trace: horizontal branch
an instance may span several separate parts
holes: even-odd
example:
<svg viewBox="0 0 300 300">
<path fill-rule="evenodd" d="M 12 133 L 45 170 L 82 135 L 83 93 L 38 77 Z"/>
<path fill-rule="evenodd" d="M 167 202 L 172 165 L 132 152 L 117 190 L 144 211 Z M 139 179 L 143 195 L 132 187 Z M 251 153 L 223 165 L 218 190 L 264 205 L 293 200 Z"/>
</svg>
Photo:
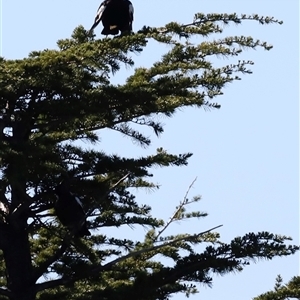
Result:
<svg viewBox="0 0 300 300">
<path fill-rule="evenodd" d="M 31 207 L 31 210 L 29 215 L 33 217 L 34 216 L 35 216 L 39 213 L 46 211 L 54 207 L 54 204 L 47 204 L 39 206 L 37 204 L 36 208 L 37 207 L 36 209 Z M 44 217 L 44 215 L 40 215 L 40 217 Z"/>
<path fill-rule="evenodd" d="M 84 274 L 79 274 L 75 276 L 71 277 L 63 277 L 59 279 L 45 282 L 36 285 L 36 293 L 43 290 L 48 289 L 67 284 L 75 282 L 89 276 L 97 275 L 99 272 L 111 270 L 113 266 L 120 262 L 132 257 L 135 257 L 147 252 L 155 251 L 164 247 L 172 245 L 181 241 L 190 241 L 195 239 L 206 233 L 207 233 L 224 225 L 219 225 L 203 232 L 186 237 L 179 238 L 169 242 L 156 246 L 129 253 L 129 254 L 116 259 L 104 265 L 100 265 L 92 269 L 88 272 Z"/>
<path fill-rule="evenodd" d="M 55 287 L 64 285 L 73 281 L 71 280 L 73 279 L 69 278 L 61 278 L 59 279 L 53 280 L 45 282 L 38 284 L 35 285 L 35 291 L 36 293 L 40 291 L 47 290 L 45 289 L 50 289 Z M 72 280 L 74 281 L 76 280 Z"/>
<path fill-rule="evenodd" d="M 5 288 L 0 287 L 0 295 L 7 296 L 7 297 L 11 297 L 12 296 L 12 292 Z"/>
<path fill-rule="evenodd" d="M 100 271 L 105 270 L 111 269 L 111 267 L 119 262 L 123 261 L 129 258 L 138 256 L 144 253 L 148 252 L 155 251 L 164 247 L 172 245 L 182 241 L 190 241 L 200 237 L 200 236 L 220 227 L 224 225 L 219 225 L 203 232 L 186 237 L 179 238 L 169 242 L 156 246 L 129 253 L 129 254 L 122 257 L 116 259 L 110 262 L 103 266 L 100 266 L 94 269 L 92 273 L 96 273 Z"/>
</svg>

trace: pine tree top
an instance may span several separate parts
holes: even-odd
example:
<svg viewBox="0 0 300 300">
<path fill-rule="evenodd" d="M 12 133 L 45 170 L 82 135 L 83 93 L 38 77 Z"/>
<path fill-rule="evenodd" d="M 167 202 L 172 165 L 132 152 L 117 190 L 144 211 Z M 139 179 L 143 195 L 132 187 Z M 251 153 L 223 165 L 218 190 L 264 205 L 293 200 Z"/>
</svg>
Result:
<svg viewBox="0 0 300 300">
<path fill-rule="evenodd" d="M 151 214 L 151 206 L 138 203 L 130 188 L 158 188 L 151 180 L 151 167 L 185 166 L 192 153 L 172 154 L 161 148 L 154 154 L 143 157 L 124 158 L 117 154 L 111 155 L 92 147 L 99 141 L 99 130 L 106 128 L 119 132 L 131 138 L 142 146 L 150 146 L 151 140 L 138 130 L 139 126 L 148 126 L 158 135 L 163 134 L 163 126 L 157 117 L 163 115 L 171 118 L 176 110 L 190 106 L 212 109 L 221 107 L 214 99 L 221 95 L 226 85 L 240 79 L 239 74 L 250 74 L 253 61 L 243 61 L 218 67 L 212 62 L 211 57 L 237 57 L 246 49 L 262 48 L 269 51 L 272 46 L 251 37 L 237 36 L 193 42 L 193 37 L 211 37 L 223 32 L 223 25 L 240 23 L 247 20 L 256 21 L 262 24 L 282 23 L 272 18 L 231 14 L 196 14 L 192 24 L 169 23 L 163 28 L 144 27 L 135 34 L 115 38 L 95 39 L 81 25 L 75 29 L 71 38 L 58 41 L 58 50 L 33 51 L 27 58 L 16 60 L 0 59 L 0 104 L 1 112 L 0 161 L 1 171 L 0 226 L 2 257 L 6 264 L 0 265 L 0 283 L 8 288 L 0 289 L 0 295 L 11 297 L 15 293 L 30 290 L 31 298 L 50 299 L 168 299 L 173 293 L 184 292 L 187 296 L 197 292 L 197 283 L 212 285 L 212 275 L 240 271 L 251 262 L 260 259 L 293 254 L 299 247 L 285 244 L 291 238 L 265 232 L 251 233 L 235 238 L 229 244 L 221 242 L 219 234 L 213 231 L 220 226 L 196 234 L 166 235 L 166 231 L 171 224 L 179 220 L 205 217 L 207 213 L 196 211 L 187 211 L 185 207 L 201 199 L 185 197 L 169 220 L 161 220 Z M 93 236 L 78 240 L 59 223 L 53 210 L 55 201 L 55 187 L 64 179 L 70 180 L 70 189 L 77 196 L 81 198 Z M 143 67 L 136 68 L 123 84 L 112 84 L 110 79 L 123 66 L 134 67 L 134 53 L 142 53 L 150 40 L 170 46 L 165 54 L 149 68 Z M 130 237 L 116 238 L 106 234 L 105 228 L 139 225 L 148 229 L 143 242 Z M 91 143 L 91 148 L 81 147 L 76 142 L 86 140 Z M 169 266 L 161 262 L 161 256 L 173 262 Z M 12 263 L 16 259 L 20 268 L 17 273 Z M 198 253 L 195 245 L 203 246 L 202 252 Z M 59 279 L 52 279 L 49 274 L 56 274 Z M 17 274 L 24 274 L 27 279 L 19 278 Z M 49 276 L 43 281 L 42 276 Z"/>
</svg>

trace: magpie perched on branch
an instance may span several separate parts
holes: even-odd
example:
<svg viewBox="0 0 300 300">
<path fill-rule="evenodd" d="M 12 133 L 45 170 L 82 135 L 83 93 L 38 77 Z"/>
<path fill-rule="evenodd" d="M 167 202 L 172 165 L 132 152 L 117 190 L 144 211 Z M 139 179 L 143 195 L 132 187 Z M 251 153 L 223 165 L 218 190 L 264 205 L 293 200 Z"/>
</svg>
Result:
<svg viewBox="0 0 300 300">
<path fill-rule="evenodd" d="M 68 183 L 66 181 L 62 181 L 55 189 L 55 192 L 58 198 L 54 206 L 56 214 L 58 218 L 62 224 L 70 229 L 75 236 L 80 237 L 87 236 L 91 235 L 87 227 L 86 216 L 81 202 L 79 198 L 70 192 Z"/>
<path fill-rule="evenodd" d="M 99 7 L 95 18 L 94 23 L 89 31 L 90 34 L 96 26 L 102 21 L 104 27 L 101 33 L 104 35 L 117 35 L 120 31 L 122 35 L 127 32 L 132 33 L 132 26 L 134 10 L 132 3 L 128 0 L 106 0 L 101 3 Z"/>
</svg>

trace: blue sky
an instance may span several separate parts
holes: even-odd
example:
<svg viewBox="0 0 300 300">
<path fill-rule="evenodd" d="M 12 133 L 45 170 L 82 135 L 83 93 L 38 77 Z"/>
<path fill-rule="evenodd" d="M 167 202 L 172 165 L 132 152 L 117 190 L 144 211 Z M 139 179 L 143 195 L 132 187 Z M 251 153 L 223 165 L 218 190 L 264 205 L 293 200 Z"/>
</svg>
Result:
<svg viewBox="0 0 300 300">
<path fill-rule="evenodd" d="M 154 0 L 150 1 L 132 0 L 135 8 L 134 30 L 139 30 L 143 25 L 161 26 L 170 21 L 188 23 L 192 21 L 194 13 L 241 13 L 271 16 L 284 21 L 283 25 L 261 25 L 250 21 L 238 26 L 232 25 L 224 28 L 223 36 L 238 35 L 252 36 L 270 43 L 275 47 L 268 52 L 261 49 L 245 51 L 240 58 L 215 60 L 216 64 L 229 64 L 241 59 L 254 60 L 253 74 L 242 76 L 242 80 L 229 85 L 224 89 L 224 95 L 216 99 L 222 106 L 221 110 L 205 111 L 201 109 L 185 109 L 179 112 L 171 119 L 162 119 L 166 125 L 164 134 L 158 139 L 149 131 L 154 143 L 147 149 L 141 149 L 130 140 L 108 130 L 101 133 L 101 142 L 97 147 L 108 152 L 128 156 L 138 156 L 154 153 L 156 148 L 162 147 L 173 153 L 194 152 L 188 167 L 157 169 L 153 170 L 153 182 L 161 184 L 160 190 L 152 193 L 136 192 L 139 201 L 153 205 L 153 214 L 167 220 L 195 177 L 199 177 L 191 191 L 191 196 L 201 194 L 203 199 L 192 208 L 208 212 L 209 216 L 203 220 L 185 221 L 171 227 L 167 233 L 199 232 L 223 223 L 219 231 L 223 241 L 228 242 L 235 237 L 250 232 L 266 231 L 292 236 L 295 244 L 299 243 L 299 6 L 298 1 L 270 0 L 245 0 L 241 1 L 215 0 L 208 1 L 192 0 Z M 2 56 L 13 59 L 26 57 L 30 51 L 56 47 L 56 41 L 70 36 L 74 28 L 80 24 L 88 29 L 92 24 L 99 2 L 94 0 L 87 1 L 29 0 L 2 0 L 2 23 L 1 46 Z M 280 273 L 286 281 L 293 275 L 299 274 L 299 255 L 293 257 L 262 261 L 245 269 L 242 273 L 215 278 L 213 288 L 201 287 L 199 296 L 194 299 L 249 299 L 273 287 L 276 275 Z M 149 66 L 165 52 L 169 47 L 151 44 L 145 52 L 136 57 L 136 66 Z M 124 70 L 111 81 L 121 83 L 133 70 Z M 136 228 L 136 231 L 127 231 L 130 236 L 141 237 L 145 230 Z M 101 25 L 94 31 L 100 39 Z M 181 294 L 172 299 L 185 299 Z M 113 231 L 114 236 L 121 233 Z"/>
</svg>

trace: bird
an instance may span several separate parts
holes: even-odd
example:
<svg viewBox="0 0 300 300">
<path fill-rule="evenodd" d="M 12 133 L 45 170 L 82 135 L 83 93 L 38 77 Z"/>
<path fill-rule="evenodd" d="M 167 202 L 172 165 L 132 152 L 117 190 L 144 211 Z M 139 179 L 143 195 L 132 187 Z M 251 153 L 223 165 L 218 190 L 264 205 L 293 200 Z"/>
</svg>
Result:
<svg viewBox="0 0 300 300">
<path fill-rule="evenodd" d="M 74 236 L 78 237 L 82 237 L 91 235 L 91 234 L 87 227 L 86 216 L 84 211 L 83 206 L 79 198 L 70 192 L 69 185 L 66 181 L 62 181 L 55 189 L 55 193 L 57 196 L 57 200 L 54 206 L 55 211 L 58 218 L 62 224 L 70 229 Z"/>
<path fill-rule="evenodd" d="M 132 26 L 134 10 L 132 3 L 128 0 L 106 0 L 101 3 L 99 7 L 95 18 L 94 23 L 89 31 L 90 34 L 96 26 L 102 21 L 103 27 L 101 34 L 106 35 L 117 35 L 120 30 L 121 35 L 127 32 L 132 33 Z"/>
</svg>

